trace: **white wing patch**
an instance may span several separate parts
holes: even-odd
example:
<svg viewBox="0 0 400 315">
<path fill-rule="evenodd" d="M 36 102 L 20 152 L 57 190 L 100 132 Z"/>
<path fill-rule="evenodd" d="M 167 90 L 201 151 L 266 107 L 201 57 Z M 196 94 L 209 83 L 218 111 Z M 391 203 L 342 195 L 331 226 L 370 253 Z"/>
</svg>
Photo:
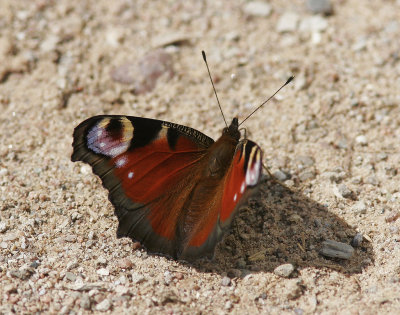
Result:
<svg viewBox="0 0 400 315">
<path fill-rule="evenodd" d="M 113 158 L 127 151 L 130 145 L 133 138 L 134 128 L 130 120 L 125 117 L 120 117 L 118 118 L 105 118 L 101 120 L 88 131 L 87 138 L 87 147 L 94 152 L 100 154 Z M 118 119 L 118 123 L 121 125 L 121 130 L 109 131 L 107 129 L 113 119 Z M 116 167 L 122 167 L 124 163 L 120 160 L 121 165 Z"/>
</svg>

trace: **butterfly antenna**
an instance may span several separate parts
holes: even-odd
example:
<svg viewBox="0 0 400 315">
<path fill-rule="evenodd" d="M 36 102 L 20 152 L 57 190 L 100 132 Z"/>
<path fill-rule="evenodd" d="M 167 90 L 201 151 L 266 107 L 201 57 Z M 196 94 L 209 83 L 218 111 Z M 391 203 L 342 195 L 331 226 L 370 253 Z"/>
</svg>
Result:
<svg viewBox="0 0 400 315">
<path fill-rule="evenodd" d="M 202 53 L 203 59 L 206 65 L 208 72 L 210 80 L 212 84 L 213 89 L 221 112 L 226 126 L 228 127 L 224 114 L 222 110 L 222 108 L 220 104 L 216 90 L 214 84 L 209 68 L 206 58 L 206 55 L 204 51 L 202 51 Z"/>
<path fill-rule="evenodd" d="M 287 79 L 287 80 L 276 92 L 260 105 L 251 113 L 238 125 L 240 126 L 242 124 L 249 118 L 258 110 L 270 100 L 284 87 L 291 82 L 294 78 L 294 76 L 292 76 Z"/>
</svg>

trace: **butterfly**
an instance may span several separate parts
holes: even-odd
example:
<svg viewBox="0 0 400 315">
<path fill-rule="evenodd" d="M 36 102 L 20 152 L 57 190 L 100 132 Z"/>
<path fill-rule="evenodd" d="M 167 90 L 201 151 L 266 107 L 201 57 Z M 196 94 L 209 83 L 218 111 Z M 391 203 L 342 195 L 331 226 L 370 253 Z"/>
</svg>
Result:
<svg viewBox="0 0 400 315">
<path fill-rule="evenodd" d="M 92 166 L 93 171 L 101 180 L 103 185 L 109 192 L 109 198 L 115 209 L 115 214 L 119 221 L 117 237 L 128 237 L 141 243 L 149 252 L 169 256 L 175 259 L 184 259 L 189 260 L 212 255 L 217 244 L 230 226 L 236 212 L 247 200 L 250 195 L 255 192 L 262 175 L 262 149 L 254 142 L 247 139 L 241 139 L 238 118 L 234 117 L 229 126 L 224 128 L 220 137 L 215 141 L 199 131 L 186 126 L 160 120 L 130 116 L 114 115 L 101 115 L 89 118 L 78 125 L 74 131 L 72 161 L 82 161 Z"/>
</svg>

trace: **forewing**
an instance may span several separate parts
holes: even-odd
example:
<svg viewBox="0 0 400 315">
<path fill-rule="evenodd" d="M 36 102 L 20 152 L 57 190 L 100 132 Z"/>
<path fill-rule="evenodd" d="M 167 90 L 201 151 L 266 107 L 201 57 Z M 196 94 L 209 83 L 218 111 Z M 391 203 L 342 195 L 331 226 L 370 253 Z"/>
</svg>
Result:
<svg viewBox="0 0 400 315">
<path fill-rule="evenodd" d="M 95 116 L 83 122 L 75 128 L 74 135 L 72 160 L 85 162 L 91 165 L 95 174 L 101 178 L 103 184 L 109 191 L 109 198 L 115 208 L 115 213 L 119 220 L 117 236 L 122 237 L 127 236 L 142 243 L 149 251 L 174 256 L 176 255 L 176 224 L 185 202 L 194 186 L 201 171 L 196 165 L 205 154 L 207 149 L 214 141 L 196 130 L 187 127 L 158 120 L 126 116 Z"/>
</svg>

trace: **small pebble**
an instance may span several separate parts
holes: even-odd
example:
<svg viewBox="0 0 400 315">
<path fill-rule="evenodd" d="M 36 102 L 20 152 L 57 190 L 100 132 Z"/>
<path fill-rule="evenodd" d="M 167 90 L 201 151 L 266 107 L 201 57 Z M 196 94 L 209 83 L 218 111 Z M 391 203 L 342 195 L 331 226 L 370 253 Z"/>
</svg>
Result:
<svg viewBox="0 0 400 315">
<path fill-rule="evenodd" d="M 124 269 L 129 269 L 133 268 L 134 265 L 130 259 L 126 258 L 121 258 L 123 259 L 118 260 L 117 265 L 119 268 Z"/>
<path fill-rule="evenodd" d="M 305 171 L 300 173 L 299 176 L 300 181 L 305 181 L 311 179 L 313 179 L 315 176 L 315 172 L 311 170 L 307 170 Z"/>
<path fill-rule="evenodd" d="M 309 156 L 297 156 L 295 160 L 296 164 L 304 168 L 312 166 L 315 164 L 315 161 L 313 157 Z"/>
<path fill-rule="evenodd" d="M 69 262 L 68 263 L 66 267 L 67 270 L 71 270 L 78 267 L 79 265 L 77 261 L 75 260 Z"/>
<path fill-rule="evenodd" d="M 161 49 L 156 50 L 152 51 L 142 57 L 139 61 L 137 65 L 132 63 L 126 63 L 119 66 L 111 71 L 111 76 L 114 81 L 125 84 L 134 84 L 134 90 L 135 94 L 143 94 L 152 91 L 156 86 L 157 81 L 164 73 L 170 80 L 174 74 L 172 56 Z"/>
<path fill-rule="evenodd" d="M 240 38 L 240 34 L 236 31 L 233 31 L 226 33 L 224 37 L 225 37 L 225 40 L 230 41 L 238 41 Z"/>
<path fill-rule="evenodd" d="M 299 17 L 296 13 L 292 12 L 285 12 L 279 19 L 276 28 L 277 31 L 281 33 L 288 32 L 294 32 L 297 28 Z"/>
<path fill-rule="evenodd" d="M 129 288 L 125 286 L 121 285 L 119 285 L 115 288 L 115 292 L 120 295 L 130 295 Z"/>
<path fill-rule="evenodd" d="M 164 282 L 167 286 L 168 285 L 172 282 L 173 278 L 173 277 L 170 271 L 165 271 L 164 274 Z"/>
<path fill-rule="evenodd" d="M 246 267 L 246 262 L 243 258 L 239 258 L 236 262 L 236 267 L 240 269 L 242 269 Z"/>
<path fill-rule="evenodd" d="M 368 141 L 365 135 L 361 135 L 357 136 L 355 140 L 356 142 L 357 143 L 363 146 L 366 146 L 368 143 Z"/>
<path fill-rule="evenodd" d="M 93 240 L 94 238 L 94 232 L 92 231 L 91 230 L 88 234 L 88 238 L 89 240 Z"/>
<path fill-rule="evenodd" d="M 83 165 L 82 167 L 81 165 L 80 172 L 81 174 L 86 175 L 90 174 L 91 172 L 91 167 L 87 165 Z"/>
<path fill-rule="evenodd" d="M 145 277 L 142 275 L 141 274 L 133 273 L 132 276 L 132 280 L 133 284 L 138 284 L 142 283 L 146 281 Z"/>
<path fill-rule="evenodd" d="M 290 279 L 292 280 L 285 280 L 289 282 L 286 285 L 285 291 L 284 294 L 286 299 L 290 300 L 294 300 L 298 298 L 302 295 L 303 291 L 302 289 L 301 282 L 298 281 L 294 279 Z"/>
<path fill-rule="evenodd" d="M 175 274 L 175 278 L 178 280 L 180 280 L 184 279 L 184 274 L 180 272 L 178 272 Z"/>
<path fill-rule="evenodd" d="M 35 269 L 39 267 L 40 266 L 40 262 L 36 260 L 34 261 L 30 264 L 30 267 Z"/>
<path fill-rule="evenodd" d="M 232 279 L 233 278 L 239 278 L 241 276 L 242 272 L 240 270 L 232 268 L 233 269 L 229 269 L 227 273 L 228 277 Z"/>
<path fill-rule="evenodd" d="M 310 10 L 312 13 L 317 14 L 323 14 L 328 15 L 332 14 L 333 11 L 332 6 L 330 0 L 307 0 L 306 4 L 309 11 Z"/>
<path fill-rule="evenodd" d="M 338 190 L 340 194 L 343 198 L 351 198 L 353 197 L 353 193 L 345 184 L 341 184 L 338 186 Z"/>
<path fill-rule="evenodd" d="M 184 43 L 189 43 L 192 38 L 193 37 L 189 34 L 184 34 L 179 32 L 177 33 L 173 32 L 171 33 L 163 34 L 160 36 L 155 37 L 152 41 L 152 46 L 156 48 L 159 47 L 163 47 L 167 46 L 171 47 L 172 45 L 176 46 L 186 44 Z"/>
<path fill-rule="evenodd" d="M 326 30 L 328 26 L 328 22 L 327 21 L 324 17 L 320 16 L 312 16 L 310 17 L 304 18 L 300 23 L 299 30 L 302 32 L 312 32 L 310 33 L 317 32 L 321 32 Z"/>
<path fill-rule="evenodd" d="M 9 284 L 5 286 L 4 287 L 3 289 L 6 294 L 17 293 L 17 288 L 16 284 Z"/>
<path fill-rule="evenodd" d="M 100 268 L 102 269 L 99 269 L 95 272 L 98 274 L 102 276 L 108 276 L 110 274 L 108 269 L 104 268 Z"/>
<path fill-rule="evenodd" d="M 49 52 L 55 50 L 56 47 L 60 39 L 58 36 L 54 35 L 49 35 L 49 36 L 42 41 L 41 40 L 40 48 L 42 52 Z"/>
<path fill-rule="evenodd" d="M 391 212 L 386 216 L 385 221 L 389 223 L 389 222 L 393 222 L 397 220 L 400 216 L 400 212 L 398 211 L 393 211 Z"/>
<path fill-rule="evenodd" d="M 321 174 L 321 177 L 325 179 L 329 179 L 332 182 L 336 182 L 336 183 L 343 179 L 345 177 L 345 173 L 340 173 L 328 171 Z"/>
<path fill-rule="evenodd" d="M 226 276 L 222 278 L 221 283 L 222 286 L 229 286 L 231 283 L 231 279 L 228 277 Z"/>
<path fill-rule="evenodd" d="M 284 181 L 288 179 L 288 178 L 287 174 L 280 170 L 278 170 L 274 172 L 273 175 L 276 179 L 283 182 Z"/>
<path fill-rule="evenodd" d="M 70 306 L 66 305 L 65 305 L 61 308 L 60 313 L 62 315 L 64 315 L 69 314 L 70 310 Z"/>
<path fill-rule="evenodd" d="M 77 277 L 74 273 L 68 271 L 68 272 L 65 273 L 65 277 L 64 278 L 72 282 L 76 282 L 75 281 Z"/>
<path fill-rule="evenodd" d="M 365 181 L 368 184 L 372 184 L 370 185 L 376 186 L 380 183 L 379 182 L 375 176 L 371 176 L 367 177 Z"/>
<path fill-rule="evenodd" d="M 0 177 L 6 176 L 8 174 L 8 170 L 5 168 L 0 168 Z"/>
<path fill-rule="evenodd" d="M 103 301 L 99 303 L 96 307 L 96 310 L 99 311 L 103 312 L 107 311 L 111 308 L 112 304 L 111 303 L 108 299 L 104 299 Z"/>
<path fill-rule="evenodd" d="M 80 298 L 80 307 L 86 310 L 90 310 L 91 304 L 91 302 L 89 296 L 86 294 L 82 294 Z"/>
<path fill-rule="evenodd" d="M 77 238 L 77 236 L 72 234 L 70 234 L 65 237 L 65 241 L 68 242 L 72 243 L 76 242 Z"/>
<path fill-rule="evenodd" d="M 289 216 L 288 219 L 289 222 L 297 223 L 301 223 L 303 222 L 303 218 L 299 215 L 297 214 L 293 214 Z"/>
<path fill-rule="evenodd" d="M 13 232 L 10 231 L 10 232 L 6 234 L 3 238 L 3 241 L 10 242 L 12 242 L 18 240 L 19 237 L 17 233 Z"/>
<path fill-rule="evenodd" d="M 331 240 L 327 240 L 322 243 L 322 248 L 320 252 L 323 256 L 334 258 L 349 259 L 350 259 L 353 254 L 354 250 L 355 249 L 351 246 L 347 244 Z"/>
<path fill-rule="evenodd" d="M 7 231 L 8 227 L 7 223 L 3 221 L 1 222 L 0 223 L 0 233 L 3 233 Z"/>
<path fill-rule="evenodd" d="M 266 17 L 270 15 L 272 8 L 271 10 L 271 5 L 265 2 L 257 1 L 252 1 L 254 2 L 249 2 L 245 5 L 244 10 L 245 13 L 252 16 Z"/>
<path fill-rule="evenodd" d="M 292 264 L 288 263 L 289 264 L 284 264 L 279 266 L 274 269 L 274 273 L 279 276 L 281 277 L 288 278 L 293 272 L 295 268 L 294 267 Z"/>
<path fill-rule="evenodd" d="M 342 149 L 348 149 L 349 145 L 348 144 L 348 139 L 344 137 L 340 137 L 342 138 L 338 139 L 337 143 L 336 143 L 339 148 Z"/>
<path fill-rule="evenodd" d="M 165 305 L 169 303 L 175 303 L 179 301 L 179 299 L 177 295 L 172 291 L 166 291 L 162 293 L 161 292 L 160 301 L 162 305 Z"/>
<path fill-rule="evenodd" d="M 378 152 L 377 158 L 380 162 L 381 161 L 387 160 L 388 156 L 388 154 L 383 152 L 379 153 Z"/>
<path fill-rule="evenodd" d="M 364 37 L 360 37 L 354 44 L 353 43 L 352 50 L 356 52 L 360 51 L 365 50 L 367 46 L 367 42 L 365 38 Z"/>
<path fill-rule="evenodd" d="M 361 246 L 363 239 L 363 235 L 361 233 L 357 233 L 354 237 L 351 242 L 351 246 L 355 247 L 356 248 Z"/>
<path fill-rule="evenodd" d="M 15 269 L 10 271 L 10 275 L 13 277 L 18 278 L 22 280 L 26 280 L 30 278 L 34 272 L 34 271 L 32 268 L 28 267 L 22 267 L 19 269 Z"/>
<path fill-rule="evenodd" d="M 107 263 L 107 261 L 105 257 L 101 256 L 96 260 L 96 265 L 106 265 Z"/>
<path fill-rule="evenodd" d="M 305 89 L 307 86 L 308 85 L 306 76 L 303 74 L 301 74 L 297 76 L 295 81 L 294 82 L 294 87 L 296 91 L 299 91 Z"/>
<path fill-rule="evenodd" d="M 300 308 L 295 308 L 294 310 L 294 314 L 297 315 L 303 315 L 304 314 L 304 310 Z"/>
<path fill-rule="evenodd" d="M 365 214 L 367 209 L 367 208 L 364 202 L 360 201 L 356 203 L 352 208 L 353 211 L 357 214 Z"/>
</svg>

